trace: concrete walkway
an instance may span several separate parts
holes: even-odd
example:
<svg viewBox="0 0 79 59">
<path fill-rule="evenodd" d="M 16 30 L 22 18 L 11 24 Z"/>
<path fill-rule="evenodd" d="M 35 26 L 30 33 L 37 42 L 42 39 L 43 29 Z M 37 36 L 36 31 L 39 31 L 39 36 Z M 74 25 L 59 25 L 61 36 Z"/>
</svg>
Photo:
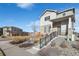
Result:
<svg viewBox="0 0 79 59">
<path fill-rule="evenodd" d="M 26 48 L 19 48 L 18 46 L 14 45 L 13 45 L 9 43 L 11 41 L 0 41 L 0 48 L 2 48 L 6 55 L 7 56 L 35 56 L 39 54 L 35 54 L 37 53 L 34 51 L 37 51 L 35 49 L 31 48 L 30 49 Z M 33 52 L 34 52 L 35 52 L 34 54 Z M 30 53 L 30 51 L 31 51 L 31 52 Z"/>
</svg>

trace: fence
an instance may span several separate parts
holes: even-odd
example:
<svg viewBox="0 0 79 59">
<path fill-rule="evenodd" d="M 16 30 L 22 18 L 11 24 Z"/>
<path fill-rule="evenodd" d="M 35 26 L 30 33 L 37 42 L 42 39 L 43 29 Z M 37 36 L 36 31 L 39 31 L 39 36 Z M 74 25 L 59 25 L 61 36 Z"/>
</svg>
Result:
<svg viewBox="0 0 79 59">
<path fill-rule="evenodd" d="M 50 34 L 45 36 L 40 39 L 40 48 L 41 48 L 48 44 L 52 39 L 58 35 L 58 33 L 57 32 L 54 32 L 50 33 Z"/>
</svg>

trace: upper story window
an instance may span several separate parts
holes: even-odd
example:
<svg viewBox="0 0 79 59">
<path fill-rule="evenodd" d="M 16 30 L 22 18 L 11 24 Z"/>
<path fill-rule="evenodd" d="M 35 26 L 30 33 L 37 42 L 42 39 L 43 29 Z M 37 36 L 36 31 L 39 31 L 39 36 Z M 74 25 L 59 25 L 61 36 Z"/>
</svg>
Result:
<svg viewBox="0 0 79 59">
<path fill-rule="evenodd" d="M 50 16 L 46 16 L 48 17 L 45 17 L 45 21 L 50 20 Z"/>
</svg>

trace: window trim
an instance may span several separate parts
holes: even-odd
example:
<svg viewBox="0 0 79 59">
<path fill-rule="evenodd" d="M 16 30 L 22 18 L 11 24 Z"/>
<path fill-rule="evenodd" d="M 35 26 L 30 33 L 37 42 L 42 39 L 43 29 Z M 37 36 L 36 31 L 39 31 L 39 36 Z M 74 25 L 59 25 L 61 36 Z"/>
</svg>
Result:
<svg viewBox="0 0 79 59">
<path fill-rule="evenodd" d="M 46 16 L 45 19 L 45 21 L 50 20 L 50 16 Z"/>
</svg>

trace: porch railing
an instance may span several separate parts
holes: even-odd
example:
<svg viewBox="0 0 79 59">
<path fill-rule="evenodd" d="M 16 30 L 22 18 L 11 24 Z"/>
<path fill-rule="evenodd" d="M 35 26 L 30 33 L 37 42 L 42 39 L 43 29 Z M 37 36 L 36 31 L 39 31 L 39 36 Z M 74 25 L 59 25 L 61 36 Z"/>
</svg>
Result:
<svg viewBox="0 0 79 59">
<path fill-rule="evenodd" d="M 50 34 L 45 36 L 40 39 L 40 48 L 41 48 L 48 44 L 52 39 L 58 35 L 58 33 L 57 32 L 54 32 L 50 33 Z"/>
</svg>

